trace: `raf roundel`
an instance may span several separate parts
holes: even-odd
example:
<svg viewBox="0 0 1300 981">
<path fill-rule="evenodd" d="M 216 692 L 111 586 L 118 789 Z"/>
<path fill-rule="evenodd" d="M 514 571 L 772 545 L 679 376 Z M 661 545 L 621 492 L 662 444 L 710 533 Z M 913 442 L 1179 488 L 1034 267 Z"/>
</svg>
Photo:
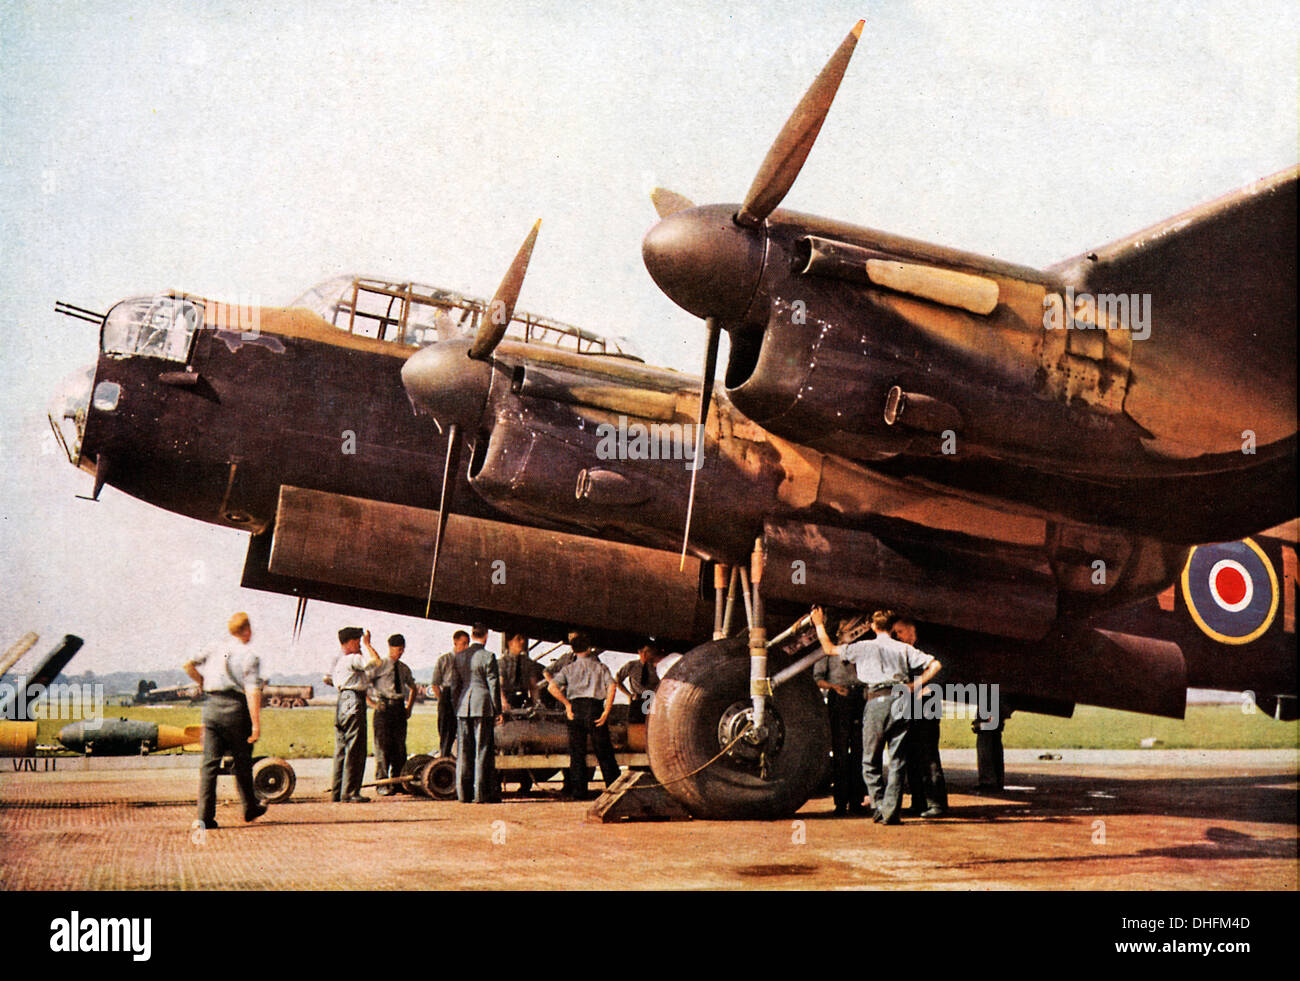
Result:
<svg viewBox="0 0 1300 981">
<path fill-rule="evenodd" d="M 1276 573 L 1269 559 L 1252 539 L 1192 548 L 1181 579 L 1183 597 L 1194 621 L 1204 633 L 1221 643 L 1239 645 L 1250 643 L 1262 635 L 1272 623 L 1277 610 L 1279 591 Z"/>
</svg>

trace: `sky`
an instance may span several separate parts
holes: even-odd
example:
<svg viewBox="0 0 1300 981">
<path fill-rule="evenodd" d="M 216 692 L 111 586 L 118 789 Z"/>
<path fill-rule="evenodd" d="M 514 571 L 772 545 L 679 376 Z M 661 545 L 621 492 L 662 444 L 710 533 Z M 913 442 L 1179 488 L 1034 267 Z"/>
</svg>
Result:
<svg viewBox="0 0 1300 981">
<path fill-rule="evenodd" d="M 336 627 L 350 622 L 407 634 L 409 663 L 422 673 L 448 645 L 453 626 L 311 603 L 301 646 L 289 645 L 295 600 L 238 588 L 247 535 L 173 516 L 107 488 L 97 505 L 74 499 L 90 491 L 90 477 L 71 468 L 53 443 L 44 413 L 59 381 L 95 359 L 95 329 L 52 313 L 56 298 L 101 311 L 123 297 L 173 288 L 219 300 L 284 305 L 316 282 L 347 271 L 414 279 L 478 296 L 490 295 L 534 219 L 543 224 L 519 307 L 605 333 L 630 336 L 651 362 L 698 372 L 704 349 L 702 326 L 660 294 L 641 265 L 640 241 L 655 219 L 648 192 L 661 184 L 702 203 L 740 200 L 778 130 L 826 59 L 860 16 L 868 23 L 823 131 L 784 206 L 1038 267 L 1102 244 L 1297 162 L 1297 5 L 1289 2 L 911 2 L 704 4 L 282 2 L 0 4 L 0 593 L 5 601 L 0 650 L 34 629 L 44 653 L 66 632 L 87 640 L 72 672 L 175 668 L 217 633 L 232 609 L 248 609 L 269 673 L 317 670 L 334 654 Z"/>
</svg>

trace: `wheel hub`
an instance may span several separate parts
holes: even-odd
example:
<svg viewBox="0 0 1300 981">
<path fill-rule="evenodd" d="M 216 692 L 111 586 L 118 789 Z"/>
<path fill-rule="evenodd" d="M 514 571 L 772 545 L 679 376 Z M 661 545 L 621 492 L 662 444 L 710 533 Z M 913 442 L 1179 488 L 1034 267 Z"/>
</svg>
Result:
<svg viewBox="0 0 1300 981">
<path fill-rule="evenodd" d="M 779 752 L 784 740 L 784 727 L 780 716 L 773 705 L 768 706 L 765 723 L 761 729 L 752 729 L 753 715 L 752 702 L 746 700 L 733 703 L 723 714 L 718 725 L 719 750 L 728 747 L 727 754 L 734 761 L 752 765 L 760 765 L 765 757 L 771 758 Z"/>
</svg>

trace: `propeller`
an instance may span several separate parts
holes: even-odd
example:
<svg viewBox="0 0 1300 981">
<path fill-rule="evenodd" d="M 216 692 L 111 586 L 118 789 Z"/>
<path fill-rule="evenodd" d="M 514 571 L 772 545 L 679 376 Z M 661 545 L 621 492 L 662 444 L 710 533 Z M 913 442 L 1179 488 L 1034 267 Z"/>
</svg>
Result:
<svg viewBox="0 0 1300 981">
<path fill-rule="evenodd" d="M 859 20 L 824 67 L 787 121 L 765 158 L 736 217 L 739 223 L 751 227 L 761 225 L 784 198 L 796 179 L 817 137 L 835 96 L 854 49 L 863 29 L 865 21 Z"/>
<path fill-rule="evenodd" d="M 469 353 L 470 359 L 487 361 L 504 336 L 512 318 L 540 226 L 540 218 L 533 226 L 503 278 L 487 308 Z"/>
<path fill-rule="evenodd" d="M 651 199 L 656 211 L 661 218 L 666 218 L 678 212 L 694 208 L 695 204 L 688 198 L 673 191 L 657 186 L 651 193 Z"/>
<path fill-rule="evenodd" d="M 470 393 L 486 392 L 488 380 L 481 376 L 490 373 L 492 368 L 479 366 L 472 372 L 465 372 L 464 342 L 438 342 L 421 349 L 410 357 L 402 368 L 403 383 L 412 397 L 426 406 L 433 404 L 445 415 L 462 411 Z M 490 362 L 512 319 L 540 226 L 539 219 L 531 229 L 486 308 L 475 338 L 465 353 L 472 362 Z M 458 469 L 462 446 L 460 415 L 456 415 L 447 430 L 447 448 L 441 482 L 437 522 L 426 604 L 425 617 L 430 615 L 438 565 L 454 495 L 453 478 Z"/>
<path fill-rule="evenodd" d="M 819 133 L 835 97 L 865 22 L 860 19 L 829 59 L 786 122 L 763 161 L 739 211 L 723 213 L 722 208 L 697 208 L 683 195 L 657 187 L 651 197 L 660 219 L 643 242 L 643 257 L 651 276 L 670 298 L 704 320 L 708 334 L 700 404 L 696 428 L 697 437 L 679 570 L 683 569 L 689 542 L 698 474 L 703 461 L 705 424 L 713 389 L 722 322 L 738 322 L 749 308 L 761 277 L 765 239 L 763 225 L 793 185 Z"/>
<path fill-rule="evenodd" d="M 707 345 L 700 403 L 697 418 L 696 435 L 682 550 L 679 562 L 679 572 L 684 570 L 686 553 L 688 548 L 698 474 L 702 465 L 705 439 L 705 425 L 712 393 L 721 331 L 717 320 L 711 317 L 706 319 Z"/>
<path fill-rule="evenodd" d="M 458 467 L 461 443 L 459 436 L 459 426 L 454 423 L 449 426 L 447 450 L 442 478 L 437 522 L 425 614 L 426 620 L 430 615 L 433 593 L 440 553 L 444 542 L 452 495 L 452 477 Z"/>
</svg>

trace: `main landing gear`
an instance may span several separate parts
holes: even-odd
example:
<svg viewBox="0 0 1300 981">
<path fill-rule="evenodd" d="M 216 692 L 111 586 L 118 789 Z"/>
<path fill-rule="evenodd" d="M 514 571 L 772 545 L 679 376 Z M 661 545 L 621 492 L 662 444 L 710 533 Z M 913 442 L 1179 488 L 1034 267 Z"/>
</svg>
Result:
<svg viewBox="0 0 1300 981">
<path fill-rule="evenodd" d="M 766 639 L 759 588 L 762 572 L 762 550 L 757 542 L 749 577 L 743 569 L 728 571 L 717 572 L 718 610 L 715 620 L 715 640 L 688 651 L 662 680 L 652 704 L 647 734 L 649 760 L 656 780 L 698 819 L 771 819 L 791 816 L 821 784 L 829 763 L 830 735 L 825 706 L 806 669 L 822 655 L 814 637 L 810 653 L 806 618 L 769 643 Z M 738 585 L 744 590 L 749 636 L 726 637 Z M 786 669 L 769 678 L 769 654 Z M 788 648 L 803 656 L 793 663 Z"/>
</svg>

